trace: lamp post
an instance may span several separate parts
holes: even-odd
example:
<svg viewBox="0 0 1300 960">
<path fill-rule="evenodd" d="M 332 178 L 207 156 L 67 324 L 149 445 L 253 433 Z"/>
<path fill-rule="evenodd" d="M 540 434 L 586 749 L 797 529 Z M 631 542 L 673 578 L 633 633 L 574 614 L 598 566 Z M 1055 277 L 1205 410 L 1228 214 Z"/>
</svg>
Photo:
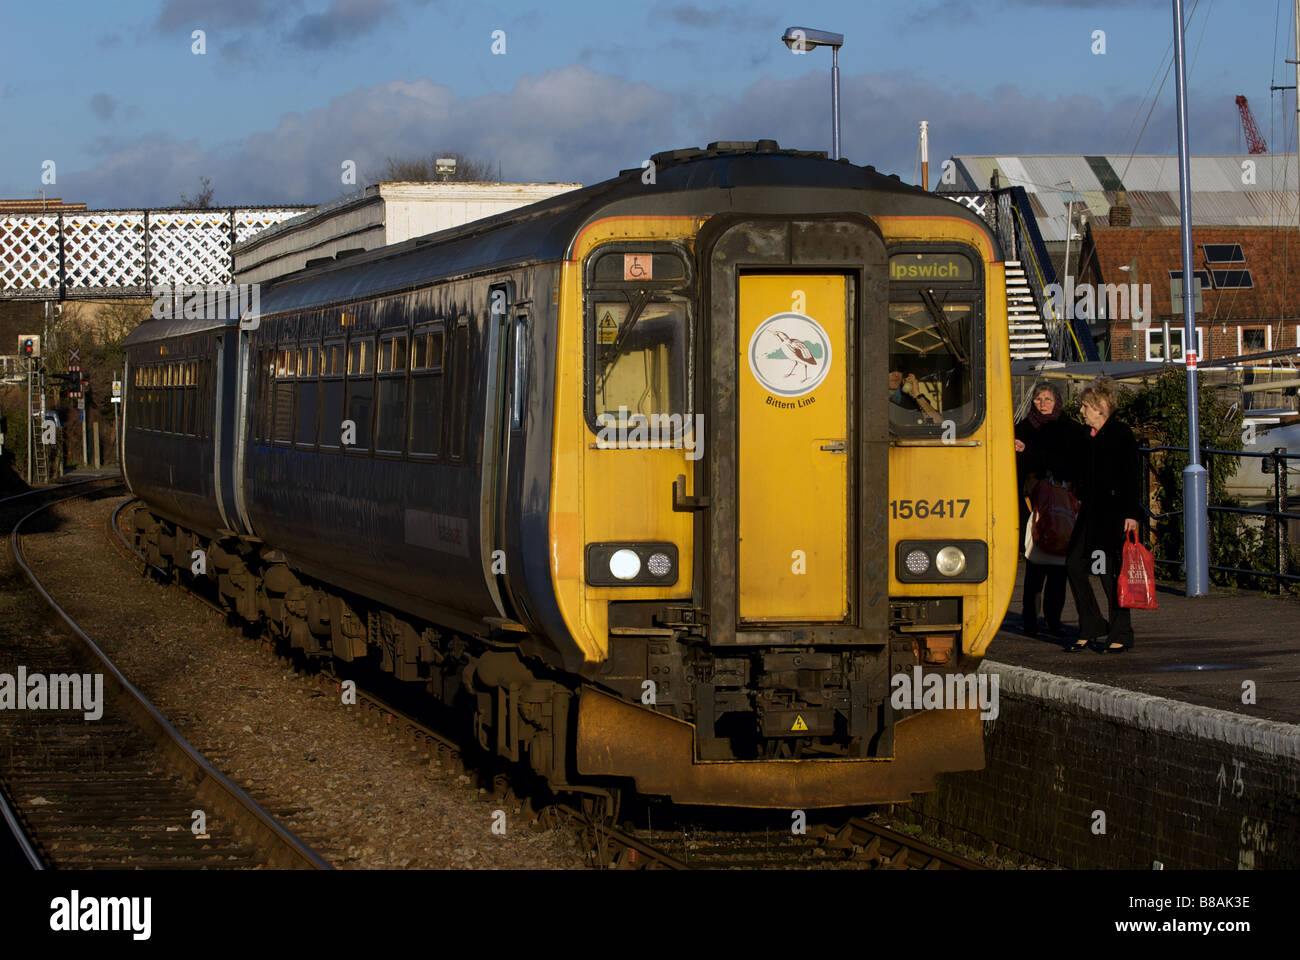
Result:
<svg viewBox="0 0 1300 960">
<path fill-rule="evenodd" d="M 795 54 L 805 54 L 810 50 L 819 46 L 831 46 L 833 59 L 832 74 L 832 98 L 833 132 L 831 159 L 838 160 L 840 156 L 839 87 L 838 50 L 844 44 L 844 35 L 840 34 L 800 27 L 789 27 L 781 39 Z"/>
<path fill-rule="evenodd" d="M 1209 594 L 1208 538 L 1208 473 L 1200 463 L 1196 341 L 1195 332 L 1190 181 L 1189 142 L 1188 138 L 1183 7 L 1182 0 L 1173 0 L 1177 127 L 1179 159 L 1184 330 L 1183 354 L 1186 361 L 1189 462 L 1183 473 L 1185 595 L 1189 597 Z M 1169 344 L 1166 338 L 1165 353 L 1169 355 Z"/>
</svg>

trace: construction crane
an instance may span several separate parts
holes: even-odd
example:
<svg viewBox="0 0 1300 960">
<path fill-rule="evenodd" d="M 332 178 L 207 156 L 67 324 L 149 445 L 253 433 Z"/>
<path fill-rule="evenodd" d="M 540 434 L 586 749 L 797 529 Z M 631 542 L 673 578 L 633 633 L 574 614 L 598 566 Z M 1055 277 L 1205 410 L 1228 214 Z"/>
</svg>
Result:
<svg viewBox="0 0 1300 960">
<path fill-rule="evenodd" d="M 1247 99 L 1244 95 L 1237 95 L 1235 101 L 1240 113 L 1241 121 L 1248 145 L 1249 154 L 1263 154 L 1267 152 L 1266 143 L 1253 118 Z"/>
</svg>

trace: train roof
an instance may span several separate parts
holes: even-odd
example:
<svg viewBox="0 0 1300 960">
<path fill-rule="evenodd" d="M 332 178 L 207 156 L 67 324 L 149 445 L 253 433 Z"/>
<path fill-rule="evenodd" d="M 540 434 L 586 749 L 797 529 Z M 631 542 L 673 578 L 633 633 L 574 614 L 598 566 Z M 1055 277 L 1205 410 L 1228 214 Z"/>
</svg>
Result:
<svg viewBox="0 0 1300 960">
<path fill-rule="evenodd" d="M 821 200 L 808 206 L 843 209 L 843 190 L 866 191 L 860 213 L 917 212 L 918 206 L 932 205 L 933 213 L 967 219 L 987 230 L 985 222 L 965 207 L 867 167 L 827 159 L 824 152 L 783 150 L 772 139 L 753 142 L 724 142 L 652 155 L 654 183 L 644 183 L 645 168 L 630 169 L 609 180 L 455 228 L 384 247 L 296 273 L 264 285 L 261 294 L 262 315 L 268 316 L 393 294 L 439 280 L 516 266 L 567 259 L 574 239 L 586 223 L 601 216 L 647 214 L 713 214 L 731 211 L 752 212 L 761 197 L 770 203 L 772 196 L 749 192 L 779 187 L 808 191 L 799 201 Z M 804 207 L 797 205 L 771 212 L 799 212 Z"/>
<path fill-rule="evenodd" d="M 123 345 L 130 346 L 227 328 L 238 325 L 237 319 L 222 320 L 171 318 L 151 318 L 143 321 L 124 338 Z"/>
</svg>

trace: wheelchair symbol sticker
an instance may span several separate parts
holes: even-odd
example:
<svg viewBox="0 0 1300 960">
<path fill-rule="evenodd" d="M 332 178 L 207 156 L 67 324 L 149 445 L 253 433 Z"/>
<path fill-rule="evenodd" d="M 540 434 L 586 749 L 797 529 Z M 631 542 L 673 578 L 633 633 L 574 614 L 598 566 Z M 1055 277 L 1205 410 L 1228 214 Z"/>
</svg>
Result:
<svg viewBox="0 0 1300 960">
<path fill-rule="evenodd" d="M 649 254 L 624 254 L 624 280 L 648 280 L 653 279 L 653 257 Z"/>
</svg>

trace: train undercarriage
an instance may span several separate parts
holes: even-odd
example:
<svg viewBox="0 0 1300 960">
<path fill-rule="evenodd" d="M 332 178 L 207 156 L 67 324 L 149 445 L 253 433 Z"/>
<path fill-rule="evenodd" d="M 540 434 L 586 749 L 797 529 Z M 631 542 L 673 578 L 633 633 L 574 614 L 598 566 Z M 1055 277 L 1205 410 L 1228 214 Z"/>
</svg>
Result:
<svg viewBox="0 0 1300 960">
<path fill-rule="evenodd" d="M 400 680 L 420 684 L 438 703 L 471 712 L 473 733 L 481 750 L 527 767 L 555 790 L 586 794 L 597 809 L 616 810 L 617 787 L 631 779 L 640 793 L 668 796 L 685 803 L 770 807 L 841 806 L 902 800 L 932 787 L 936 772 L 983 767 L 982 731 L 976 711 L 899 711 L 890 704 L 890 678 L 903 670 L 956 668 L 953 640 L 925 626 L 960 621 L 958 601 L 915 601 L 896 606 L 890 644 L 829 651 L 795 647 L 716 652 L 705 642 L 706 627 L 692 612 L 673 605 L 632 603 L 612 607 L 609 657 L 586 676 L 573 676 L 528 653 L 521 633 L 492 628 L 479 635 L 439 628 L 296 572 L 279 551 L 236 537 L 212 540 L 144 510 L 135 511 L 135 545 L 153 565 L 215 593 L 230 614 L 309 657 L 371 662 Z"/>
</svg>

